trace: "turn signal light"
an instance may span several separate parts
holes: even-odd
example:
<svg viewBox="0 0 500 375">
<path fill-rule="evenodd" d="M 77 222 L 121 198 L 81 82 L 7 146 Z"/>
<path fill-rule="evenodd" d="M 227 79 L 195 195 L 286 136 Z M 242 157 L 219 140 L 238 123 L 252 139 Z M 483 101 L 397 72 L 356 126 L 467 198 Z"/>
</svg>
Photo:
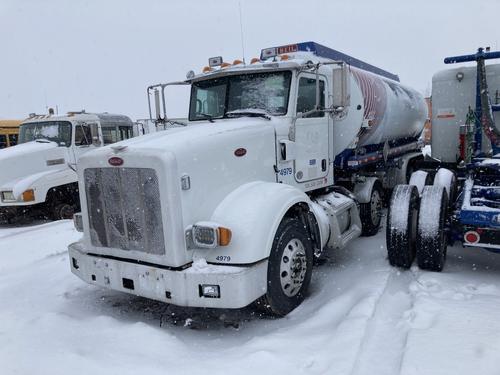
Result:
<svg viewBox="0 0 500 375">
<path fill-rule="evenodd" d="M 30 202 L 35 200 L 35 196 L 34 191 L 33 189 L 30 189 L 23 192 L 22 197 L 23 201 L 26 202 Z"/>
<path fill-rule="evenodd" d="M 232 237 L 232 233 L 230 229 L 222 227 L 219 227 L 218 230 L 219 234 L 218 238 L 220 247 L 221 246 L 225 246 L 229 245 L 230 242 Z"/>
</svg>

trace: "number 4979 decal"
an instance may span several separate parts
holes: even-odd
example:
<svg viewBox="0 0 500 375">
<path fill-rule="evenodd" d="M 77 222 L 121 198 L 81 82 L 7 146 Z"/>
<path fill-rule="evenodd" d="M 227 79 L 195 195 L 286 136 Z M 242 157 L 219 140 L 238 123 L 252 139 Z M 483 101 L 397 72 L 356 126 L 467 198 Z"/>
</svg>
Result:
<svg viewBox="0 0 500 375">
<path fill-rule="evenodd" d="M 221 256 L 217 256 L 216 259 L 217 261 L 228 262 L 232 259 L 231 258 L 230 256 L 222 255 Z"/>
<path fill-rule="evenodd" d="M 288 175 L 292 175 L 293 173 L 293 169 L 289 167 L 288 168 L 284 168 L 279 170 L 279 175 L 284 176 Z"/>
</svg>

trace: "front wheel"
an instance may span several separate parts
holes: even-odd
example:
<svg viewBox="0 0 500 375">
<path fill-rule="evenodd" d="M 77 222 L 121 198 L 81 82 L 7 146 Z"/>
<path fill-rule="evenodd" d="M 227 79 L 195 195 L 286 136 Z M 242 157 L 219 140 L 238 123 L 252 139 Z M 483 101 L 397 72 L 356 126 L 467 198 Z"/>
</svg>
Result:
<svg viewBox="0 0 500 375">
<path fill-rule="evenodd" d="M 279 226 L 274 239 L 268 264 L 267 283 L 267 291 L 265 295 L 257 301 L 257 305 L 274 315 L 280 316 L 284 316 L 301 304 L 305 297 L 306 292 L 310 282 L 313 264 L 313 251 L 311 242 L 305 227 L 297 218 L 285 218 Z"/>
<path fill-rule="evenodd" d="M 55 204 L 54 204 L 51 210 L 51 216 L 52 220 L 57 220 L 72 219 L 75 212 L 75 207 L 72 205 L 68 203 L 57 203 Z"/>
</svg>

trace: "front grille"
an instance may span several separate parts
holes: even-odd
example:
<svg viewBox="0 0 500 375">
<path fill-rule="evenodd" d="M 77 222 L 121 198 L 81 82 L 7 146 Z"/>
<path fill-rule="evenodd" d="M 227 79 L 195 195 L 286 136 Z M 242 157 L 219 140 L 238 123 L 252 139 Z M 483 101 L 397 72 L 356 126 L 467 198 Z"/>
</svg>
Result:
<svg viewBox="0 0 500 375">
<path fill-rule="evenodd" d="M 158 179 L 154 170 L 146 168 L 89 168 L 84 171 L 85 186 L 89 218 L 91 241 L 94 246 L 117 248 L 124 250 L 134 250 L 152 254 L 164 255 L 165 251 Z"/>
</svg>

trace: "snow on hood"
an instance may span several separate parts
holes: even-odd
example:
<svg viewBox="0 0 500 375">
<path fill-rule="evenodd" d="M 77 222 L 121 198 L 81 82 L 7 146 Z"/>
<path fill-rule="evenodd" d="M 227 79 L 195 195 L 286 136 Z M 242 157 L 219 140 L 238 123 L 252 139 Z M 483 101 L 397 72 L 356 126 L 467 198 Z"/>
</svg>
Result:
<svg viewBox="0 0 500 375">
<path fill-rule="evenodd" d="M 259 117 L 240 117 L 242 118 L 220 119 L 214 119 L 213 123 L 206 121 L 202 121 L 190 124 L 184 127 L 178 127 L 164 130 L 139 137 L 133 138 L 110 145 L 84 155 L 82 159 L 94 156 L 98 153 L 108 153 L 110 149 L 118 145 L 125 146 L 129 149 L 154 149 L 164 151 L 172 151 L 176 153 L 188 151 L 188 148 L 193 148 L 198 144 L 211 142 L 211 138 L 217 136 L 225 136 L 229 137 L 234 134 L 233 139 L 241 139 L 250 133 L 254 134 L 273 127 L 277 123 L 284 123 L 284 119 L 273 117 L 267 119 Z"/>
<path fill-rule="evenodd" d="M 33 141 L 0 150 L 0 168 L 2 172 L 0 175 L 0 188 L 4 189 L 10 189 L 21 180 L 29 178 L 31 176 L 38 175 L 45 172 L 65 168 L 68 161 L 68 155 L 69 149 L 65 147 L 60 147 L 54 142 L 39 142 Z M 47 161 L 52 159 L 65 159 L 64 163 L 53 166 L 47 166 Z"/>
<path fill-rule="evenodd" d="M 0 162 L 1 162 L 7 159 L 15 158 L 19 156 L 47 150 L 59 147 L 56 142 L 42 142 L 33 141 L 29 142 L 20 144 L 0 150 Z"/>
</svg>

